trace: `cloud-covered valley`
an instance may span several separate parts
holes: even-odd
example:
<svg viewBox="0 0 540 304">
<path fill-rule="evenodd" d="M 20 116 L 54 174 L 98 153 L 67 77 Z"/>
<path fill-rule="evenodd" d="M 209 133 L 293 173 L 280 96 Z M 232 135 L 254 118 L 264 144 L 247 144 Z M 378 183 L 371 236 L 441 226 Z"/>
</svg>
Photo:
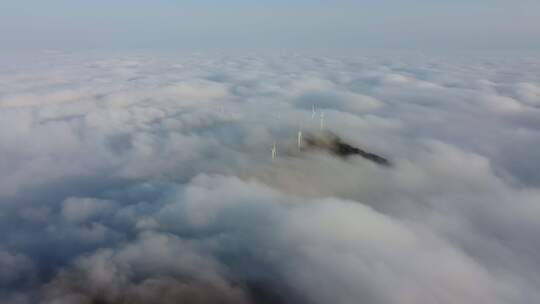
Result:
<svg viewBox="0 0 540 304">
<path fill-rule="evenodd" d="M 423 54 L 348 57 L 254 56 L 143 54 L 132 55 L 48 52 L 33 56 L 4 57 L 0 63 L 0 303 L 86 304 L 109 303 L 534 303 L 540 301 L 540 103 L 540 59 L 531 56 L 510 60 L 499 55 L 490 57 L 430 56 Z M 323 149 L 298 151 L 297 134 L 319 133 L 321 112 L 325 128 L 355 146 L 391 159 L 392 167 L 380 166 L 361 157 L 339 158 Z M 274 142 L 277 148 L 277 159 L 271 160 Z"/>
</svg>

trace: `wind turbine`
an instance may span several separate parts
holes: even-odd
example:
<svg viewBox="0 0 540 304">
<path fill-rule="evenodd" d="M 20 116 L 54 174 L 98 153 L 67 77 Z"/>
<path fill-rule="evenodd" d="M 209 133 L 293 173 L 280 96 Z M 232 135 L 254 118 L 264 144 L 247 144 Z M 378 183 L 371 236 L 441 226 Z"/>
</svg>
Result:
<svg viewBox="0 0 540 304">
<path fill-rule="evenodd" d="M 277 156 L 277 146 L 275 141 L 274 143 L 271 151 L 272 153 L 272 160 L 276 160 Z"/>
<path fill-rule="evenodd" d="M 301 128 L 298 132 L 297 139 L 298 149 L 301 150 L 302 148 L 302 133 Z"/>
</svg>

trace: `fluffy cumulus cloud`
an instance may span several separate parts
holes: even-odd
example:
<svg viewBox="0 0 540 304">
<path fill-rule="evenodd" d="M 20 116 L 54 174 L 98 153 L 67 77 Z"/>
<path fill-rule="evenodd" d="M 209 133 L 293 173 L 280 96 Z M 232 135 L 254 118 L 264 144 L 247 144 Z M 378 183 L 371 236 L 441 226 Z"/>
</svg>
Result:
<svg viewBox="0 0 540 304">
<path fill-rule="evenodd" d="M 529 57 L 511 61 L 495 57 L 471 58 L 418 55 L 333 58 L 289 56 L 222 56 L 153 54 L 131 55 L 76 54 L 47 52 L 31 58 L 5 58 L 0 67 L 0 302 L 57 304 L 82 303 L 533 303 L 540 301 L 540 161 L 540 59 Z M 381 166 L 361 157 L 338 157 L 323 149 L 297 149 L 297 134 L 319 134 L 323 115 L 324 127 L 352 146 L 389 158 L 392 166 Z M 271 149 L 276 144 L 277 158 L 272 160 Z"/>
</svg>

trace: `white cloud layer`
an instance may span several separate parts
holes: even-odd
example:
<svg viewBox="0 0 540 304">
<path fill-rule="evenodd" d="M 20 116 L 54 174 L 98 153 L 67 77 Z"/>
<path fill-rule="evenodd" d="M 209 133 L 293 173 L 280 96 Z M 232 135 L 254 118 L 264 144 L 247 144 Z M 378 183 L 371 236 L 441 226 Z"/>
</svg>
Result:
<svg viewBox="0 0 540 304">
<path fill-rule="evenodd" d="M 536 161 L 540 152 L 540 59 L 526 58 L 512 62 L 493 58 L 468 59 L 430 56 L 336 58 L 288 56 L 274 57 L 252 56 L 225 57 L 144 55 L 116 56 L 49 53 L 0 65 L 0 302 L 11 303 L 232 303 L 534 303 L 539 301 L 540 267 L 540 162 Z M 317 132 L 321 110 L 325 114 L 326 127 L 353 144 L 388 157 L 394 165 L 388 169 L 359 158 L 339 159 L 323 152 L 299 153 L 296 147 L 297 130 Z M 270 152 L 273 142 L 278 143 L 278 159 L 272 162 Z M 312 119 L 313 104 L 318 111 Z"/>
</svg>

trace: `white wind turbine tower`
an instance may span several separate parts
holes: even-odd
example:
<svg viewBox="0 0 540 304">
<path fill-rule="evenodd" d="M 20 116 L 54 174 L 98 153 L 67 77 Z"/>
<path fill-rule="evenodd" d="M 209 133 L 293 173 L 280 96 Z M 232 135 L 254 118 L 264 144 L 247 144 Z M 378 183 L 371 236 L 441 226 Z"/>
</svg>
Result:
<svg viewBox="0 0 540 304">
<path fill-rule="evenodd" d="M 299 129 L 297 139 L 298 149 L 301 150 L 302 146 L 302 133 L 301 129 Z"/>
<path fill-rule="evenodd" d="M 275 141 L 274 143 L 271 151 L 272 153 L 272 160 L 276 160 L 277 156 L 277 146 Z"/>
<path fill-rule="evenodd" d="M 315 118 L 316 114 L 315 106 L 313 103 L 312 108 L 312 120 Z"/>
</svg>

